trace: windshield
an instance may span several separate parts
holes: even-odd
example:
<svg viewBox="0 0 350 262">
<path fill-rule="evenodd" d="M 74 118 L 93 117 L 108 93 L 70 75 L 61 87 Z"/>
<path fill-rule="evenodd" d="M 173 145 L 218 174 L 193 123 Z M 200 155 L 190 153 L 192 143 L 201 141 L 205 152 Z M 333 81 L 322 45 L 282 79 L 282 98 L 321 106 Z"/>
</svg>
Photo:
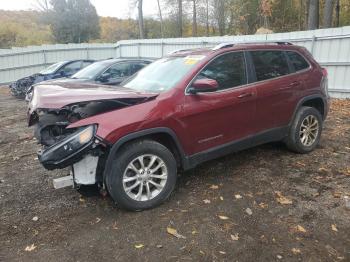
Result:
<svg viewBox="0 0 350 262">
<path fill-rule="evenodd" d="M 56 63 L 39 72 L 41 74 L 51 74 L 53 73 L 65 63 L 66 62 L 58 62 L 60 63 Z"/>
<path fill-rule="evenodd" d="M 106 64 L 97 62 L 90 65 L 79 71 L 70 78 L 79 79 L 93 79 L 101 72 L 106 68 Z"/>
<path fill-rule="evenodd" d="M 121 84 L 121 86 L 125 87 L 139 91 L 143 91 L 155 93 L 159 93 L 170 89 L 174 87 L 195 65 L 198 61 L 204 58 L 204 56 L 189 56 L 185 57 L 171 57 L 163 58 L 154 62 L 143 69 L 137 73 L 132 77 Z"/>
</svg>

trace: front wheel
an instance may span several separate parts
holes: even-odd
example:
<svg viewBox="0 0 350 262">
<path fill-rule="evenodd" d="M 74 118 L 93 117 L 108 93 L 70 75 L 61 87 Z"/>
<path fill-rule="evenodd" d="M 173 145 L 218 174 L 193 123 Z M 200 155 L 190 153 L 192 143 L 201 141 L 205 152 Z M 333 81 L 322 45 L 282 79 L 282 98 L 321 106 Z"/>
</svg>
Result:
<svg viewBox="0 0 350 262">
<path fill-rule="evenodd" d="M 174 189 L 177 178 L 177 166 L 176 161 L 172 153 L 164 146 L 156 141 L 148 140 L 140 140 L 126 145 L 121 151 L 117 152 L 112 167 L 106 178 L 106 184 L 109 192 L 113 200 L 121 207 L 129 210 L 138 211 L 155 207 L 164 202 L 170 195 Z"/>
<path fill-rule="evenodd" d="M 297 112 L 294 120 L 290 128 L 288 137 L 286 139 L 286 144 L 289 149 L 295 152 L 300 153 L 308 153 L 315 149 L 319 142 L 322 130 L 323 122 L 322 116 L 318 110 L 314 108 L 310 107 L 301 107 Z"/>
</svg>

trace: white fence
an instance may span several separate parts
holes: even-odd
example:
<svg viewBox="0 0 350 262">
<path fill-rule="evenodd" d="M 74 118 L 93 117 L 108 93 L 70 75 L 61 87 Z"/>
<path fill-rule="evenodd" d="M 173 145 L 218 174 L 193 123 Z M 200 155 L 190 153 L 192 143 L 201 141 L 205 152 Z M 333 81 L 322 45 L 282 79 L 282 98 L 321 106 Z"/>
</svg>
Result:
<svg viewBox="0 0 350 262">
<path fill-rule="evenodd" d="M 84 58 L 95 59 L 104 59 L 114 57 L 131 57 L 158 58 L 163 56 L 174 50 L 198 47 L 209 47 L 219 43 L 226 42 L 287 41 L 298 45 L 305 46 L 314 56 L 321 65 L 327 68 L 329 75 L 329 89 L 332 96 L 337 97 L 346 97 L 350 98 L 350 27 L 340 27 L 342 28 L 322 29 L 310 31 L 305 31 L 259 35 L 185 38 L 136 40 L 126 40 L 113 44 L 78 44 L 56 45 L 48 45 L 20 48 L 15 48 L 8 50 L 0 50 L 0 83 L 8 83 L 22 77 L 39 71 L 48 65 L 58 61 Z"/>
</svg>

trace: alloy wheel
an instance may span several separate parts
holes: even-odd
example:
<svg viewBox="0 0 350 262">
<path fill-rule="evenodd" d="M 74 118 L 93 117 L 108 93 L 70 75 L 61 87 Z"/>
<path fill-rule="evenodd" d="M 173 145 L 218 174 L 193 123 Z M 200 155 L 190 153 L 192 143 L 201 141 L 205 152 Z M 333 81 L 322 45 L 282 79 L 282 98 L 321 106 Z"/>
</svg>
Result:
<svg viewBox="0 0 350 262">
<path fill-rule="evenodd" d="M 125 192 L 128 196 L 134 200 L 139 201 L 146 201 L 150 200 L 154 198 L 161 193 L 165 186 L 167 181 L 168 175 L 168 171 L 164 161 L 159 157 L 155 155 L 151 154 L 144 154 L 132 160 L 127 166 L 124 172 L 123 177 L 123 188 Z"/>
<path fill-rule="evenodd" d="M 301 124 L 299 134 L 300 138 L 300 142 L 305 146 L 312 146 L 316 140 L 319 132 L 319 122 L 317 118 L 313 115 L 307 115 L 303 120 Z"/>
</svg>

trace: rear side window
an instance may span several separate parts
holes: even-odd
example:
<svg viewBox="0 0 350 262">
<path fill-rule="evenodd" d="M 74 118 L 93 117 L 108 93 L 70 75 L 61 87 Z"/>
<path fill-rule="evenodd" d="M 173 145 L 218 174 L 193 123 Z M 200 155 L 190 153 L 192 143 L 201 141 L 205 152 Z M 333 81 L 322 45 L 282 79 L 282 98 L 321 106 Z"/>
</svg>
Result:
<svg viewBox="0 0 350 262">
<path fill-rule="evenodd" d="M 220 56 L 214 60 L 203 69 L 197 77 L 198 78 L 208 78 L 213 79 L 217 81 L 219 85 L 219 90 L 221 90 L 243 85 L 247 83 L 246 71 L 245 66 L 245 60 L 243 52 L 234 52 L 226 54 Z"/>
<path fill-rule="evenodd" d="M 309 67 L 309 65 L 307 61 L 299 54 L 295 52 L 291 51 L 287 51 L 287 56 L 288 54 L 289 59 L 295 70 L 296 71 L 300 71 L 305 69 Z"/>
<path fill-rule="evenodd" d="M 283 52 L 279 51 L 273 51 L 267 50 L 269 51 L 251 51 L 251 54 L 255 68 L 256 75 L 257 81 L 260 81 L 274 78 L 289 74 L 289 69 L 287 60 Z"/>
</svg>

